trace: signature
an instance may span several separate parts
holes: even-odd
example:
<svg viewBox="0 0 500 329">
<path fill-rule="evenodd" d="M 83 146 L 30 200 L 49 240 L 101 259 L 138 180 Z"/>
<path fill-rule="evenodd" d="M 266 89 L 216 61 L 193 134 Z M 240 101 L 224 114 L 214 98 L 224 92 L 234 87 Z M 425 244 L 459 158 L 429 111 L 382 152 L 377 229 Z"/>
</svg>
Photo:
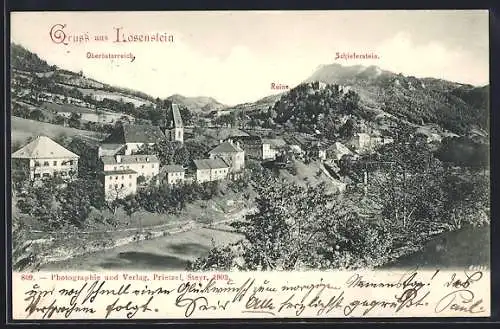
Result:
<svg viewBox="0 0 500 329">
<path fill-rule="evenodd" d="M 475 295 L 471 290 L 465 289 L 461 289 L 452 292 L 446 295 L 439 301 L 435 307 L 435 313 L 440 313 L 446 310 L 456 311 L 461 312 L 473 314 L 480 313 L 485 311 L 485 309 L 482 305 L 483 303 L 483 299 L 475 300 Z"/>
</svg>

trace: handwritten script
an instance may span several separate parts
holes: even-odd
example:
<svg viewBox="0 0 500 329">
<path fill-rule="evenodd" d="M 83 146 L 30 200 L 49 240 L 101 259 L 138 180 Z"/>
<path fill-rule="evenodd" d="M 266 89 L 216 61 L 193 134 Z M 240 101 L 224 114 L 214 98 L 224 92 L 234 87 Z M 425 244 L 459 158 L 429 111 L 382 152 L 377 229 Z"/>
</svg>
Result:
<svg viewBox="0 0 500 329">
<path fill-rule="evenodd" d="M 15 319 L 76 319 L 193 318 L 319 317 L 402 317 L 415 316 L 438 317 L 451 316 L 455 317 L 490 316 L 489 271 L 445 271 L 441 270 L 422 271 L 414 270 L 360 272 L 305 272 L 275 273 L 270 272 L 194 273 L 97 273 L 13 273 L 13 315 Z"/>
</svg>

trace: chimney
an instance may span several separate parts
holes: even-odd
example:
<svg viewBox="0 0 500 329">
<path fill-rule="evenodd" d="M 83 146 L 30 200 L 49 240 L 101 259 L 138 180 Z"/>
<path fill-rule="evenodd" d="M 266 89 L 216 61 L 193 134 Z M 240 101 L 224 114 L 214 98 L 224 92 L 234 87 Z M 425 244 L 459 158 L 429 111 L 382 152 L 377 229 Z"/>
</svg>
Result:
<svg viewBox="0 0 500 329">
<path fill-rule="evenodd" d="M 149 162 L 149 157 L 146 157 L 146 162 Z"/>
<path fill-rule="evenodd" d="M 116 159 L 117 163 L 121 163 L 122 158 L 121 155 L 116 155 Z"/>
<path fill-rule="evenodd" d="M 221 138 L 219 141 L 220 145 L 221 144 L 224 142 Z"/>
<path fill-rule="evenodd" d="M 238 141 L 237 140 L 236 145 L 239 149 L 240 147 L 240 142 Z"/>
</svg>

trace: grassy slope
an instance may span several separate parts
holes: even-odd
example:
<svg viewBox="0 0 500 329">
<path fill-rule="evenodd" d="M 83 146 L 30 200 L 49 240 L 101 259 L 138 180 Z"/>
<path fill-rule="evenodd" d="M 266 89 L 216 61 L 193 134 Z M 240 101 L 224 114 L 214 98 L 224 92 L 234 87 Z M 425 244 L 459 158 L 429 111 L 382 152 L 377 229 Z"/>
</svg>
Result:
<svg viewBox="0 0 500 329">
<path fill-rule="evenodd" d="M 284 169 L 280 169 L 279 172 L 280 176 L 284 178 L 291 183 L 295 183 L 301 186 L 305 186 L 308 184 L 315 186 L 321 183 L 326 183 L 327 190 L 331 192 L 336 192 L 338 187 L 337 181 L 331 179 L 322 171 L 320 175 L 316 175 L 321 169 L 321 165 L 319 161 L 312 162 L 306 165 L 302 162 L 298 160 L 293 160 L 297 170 L 297 175 L 292 175 L 288 170 Z"/>
<path fill-rule="evenodd" d="M 12 116 L 11 119 L 11 143 L 19 142 L 24 143 L 27 138 L 42 135 L 52 138 L 54 138 L 62 134 L 69 136 L 80 136 L 88 138 L 88 139 L 97 140 L 102 138 L 101 134 L 95 132 L 83 130 L 46 123 L 36 121 Z"/>
</svg>

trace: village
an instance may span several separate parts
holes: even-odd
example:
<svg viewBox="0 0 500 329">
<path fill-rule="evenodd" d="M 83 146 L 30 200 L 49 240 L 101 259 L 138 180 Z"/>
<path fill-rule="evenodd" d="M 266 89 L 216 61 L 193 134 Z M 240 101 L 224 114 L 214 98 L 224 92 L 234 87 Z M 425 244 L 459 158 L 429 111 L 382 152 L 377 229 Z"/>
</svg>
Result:
<svg viewBox="0 0 500 329">
<path fill-rule="evenodd" d="M 221 141 L 209 151 L 206 158 L 191 159 L 191 165 L 186 167 L 179 164 L 171 164 L 160 166 L 160 159 L 154 154 L 136 154 L 140 147 L 147 145 L 151 146 L 161 139 L 183 143 L 185 138 L 183 121 L 177 104 L 172 104 L 168 110 L 173 120 L 162 130 L 160 126 L 130 124 L 126 123 L 119 126 L 105 139 L 100 144 L 98 151 L 101 166 L 101 170 L 98 175 L 103 184 L 106 201 L 111 201 L 135 194 L 138 189 L 152 183 L 173 185 L 196 182 L 201 183 L 218 181 L 237 178 L 245 171 L 245 159 L 254 159 L 265 165 L 286 168 L 292 158 L 302 159 L 306 156 L 310 159 L 322 161 L 332 178 L 338 176 L 338 168 L 341 160 L 346 156 L 355 159 L 360 155 L 374 150 L 377 146 L 393 142 L 391 137 L 372 136 L 366 133 L 356 133 L 346 145 L 340 142 L 324 143 L 313 137 L 298 134 L 289 134 L 282 137 L 270 138 L 263 138 L 259 136 L 231 136 Z M 78 161 L 80 156 L 65 148 L 46 136 L 39 136 L 12 154 L 13 161 L 20 167 L 29 172 L 29 180 L 36 182 L 48 177 L 58 176 L 64 179 L 74 178 L 78 172 Z M 339 191 L 345 190 L 345 184 L 339 184 Z"/>
</svg>

